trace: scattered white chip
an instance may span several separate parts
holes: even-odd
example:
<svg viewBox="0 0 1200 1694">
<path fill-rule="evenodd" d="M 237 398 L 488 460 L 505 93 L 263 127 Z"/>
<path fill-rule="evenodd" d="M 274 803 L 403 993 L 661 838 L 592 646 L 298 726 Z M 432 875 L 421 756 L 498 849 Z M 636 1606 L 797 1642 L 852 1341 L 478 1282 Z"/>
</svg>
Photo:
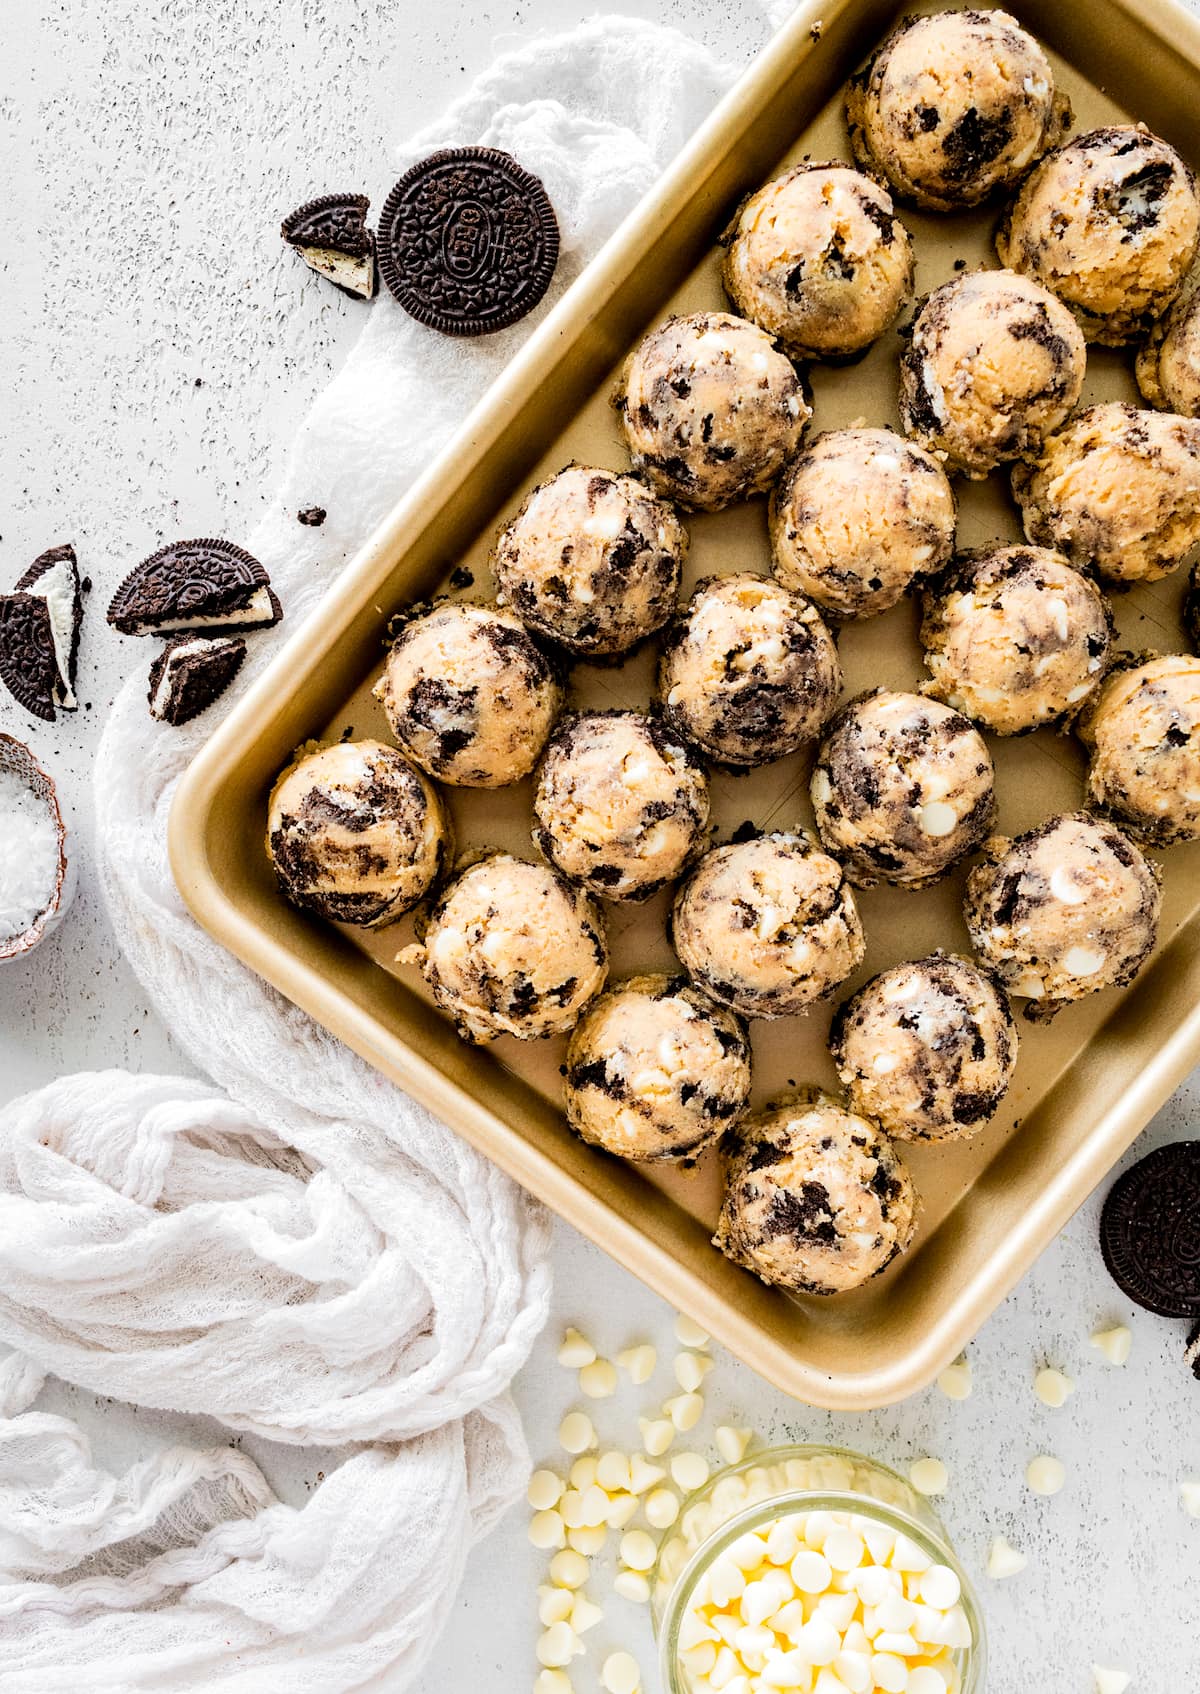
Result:
<svg viewBox="0 0 1200 1694">
<path fill-rule="evenodd" d="M 1200 1478 L 1189 1478 L 1182 1481 L 1180 1485 L 1181 1498 L 1185 1511 L 1194 1518 L 1200 1518 Z"/>
<path fill-rule="evenodd" d="M 604 1661 L 600 1675 L 601 1684 L 608 1694 L 637 1694 L 641 1687 L 640 1671 L 637 1662 L 630 1653 L 619 1651 L 609 1655 Z"/>
<path fill-rule="evenodd" d="M 651 1457 L 660 1457 L 665 1453 L 674 1441 L 676 1430 L 669 1417 L 656 1419 L 638 1419 L 644 1450 Z"/>
<path fill-rule="evenodd" d="M 603 1551 L 607 1536 L 606 1526 L 588 1526 L 568 1530 L 567 1535 L 568 1546 L 586 1556 L 591 1557 Z"/>
<path fill-rule="evenodd" d="M 955 1401 L 964 1401 L 970 1397 L 973 1387 L 971 1366 L 966 1359 L 960 1359 L 946 1368 L 937 1379 L 938 1386 L 947 1397 Z"/>
<path fill-rule="evenodd" d="M 687 1432 L 696 1426 L 703 1412 L 704 1402 L 702 1396 L 694 1392 L 687 1392 L 665 1401 L 662 1408 L 677 1432 Z"/>
<path fill-rule="evenodd" d="M 593 1628 L 603 1620 L 604 1614 L 602 1608 L 593 1603 L 586 1595 L 579 1593 L 575 1595 L 570 1617 L 570 1623 L 577 1636 L 581 1636 L 587 1631 Z"/>
<path fill-rule="evenodd" d="M 539 1663 L 548 1668 L 559 1668 L 566 1665 L 583 1650 L 582 1644 L 569 1624 L 564 1621 L 550 1625 L 539 1638 L 536 1645 L 536 1653 Z"/>
<path fill-rule="evenodd" d="M 579 1369 L 592 1363 L 597 1357 L 596 1348 L 576 1329 L 570 1326 L 566 1331 L 557 1355 L 559 1363 L 568 1369 Z"/>
<path fill-rule="evenodd" d="M 574 1597 L 570 1590 L 564 1587 L 548 1587 L 544 1586 L 539 1589 L 538 1618 L 544 1629 L 556 1623 L 570 1620 L 574 1602 Z"/>
<path fill-rule="evenodd" d="M 625 1566 L 635 1571 L 646 1572 L 652 1569 L 656 1561 L 657 1551 L 653 1538 L 643 1530 L 632 1530 L 623 1535 L 620 1544 L 620 1557 Z"/>
<path fill-rule="evenodd" d="M 631 1475 L 630 1490 L 636 1496 L 644 1493 L 665 1480 L 667 1474 L 662 1468 L 648 1463 L 640 1454 L 633 1456 L 631 1463 Z"/>
<path fill-rule="evenodd" d="M 622 1491 L 610 1495 L 606 1523 L 611 1530 L 624 1529 L 636 1514 L 639 1504 L 638 1498 L 634 1493 Z"/>
<path fill-rule="evenodd" d="M 1040 1455 L 1031 1460 L 1026 1470 L 1026 1481 L 1030 1489 L 1039 1495 L 1048 1496 L 1056 1495 L 1064 1486 L 1066 1478 L 1065 1466 L 1060 1460 L 1050 1455 Z"/>
<path fill-rule="evenodd" d="M 1038 1399 L 1047 1406 L 1054 1409 L 1061 1408 L 1075 1390 L 1075 1384 L 1071 1378 L 1057 1368 L 1045 1367 L 1037 1373 L 1034 1383 L 1034 1391 Z"/>
<path fill-rule="evenodd" d="M 561 1497 L 564 1490 L 562 1479 L 555 1473 L 547 1469 L 540 1469 L 531 1476 L 527 1491 L 527 1501 L 535 1511 L 544 1511 L 553 1508 Z"/>
<path fill-rule="evenodd" d="M 928 1457 L 915 1461 L 909 1468 L 909 1478 L 913 1487 L 922 1495 L 930 1496 L 939 1495 L 945 1492 L 949 1480 L 947 1468 L 943 1462 L 935 1458 Z"/>
<path fill-rule="evenodd" d="M 572 1682 L 562 1669 L 543 1669 L 534 1682 L 534 1694 L 574 1694 Z"/>
<path fill-rule="evenodd" d="M 710 1469 L 708 1462 L 698 1453 L 686 1451 L 675 1454 L 669 1461 L 670 1473 L 675 1484 L 686 1493 L 690 1493 L 704 1486 L 709 1479 Z"/>
<path fill-rule="evenodd" d="M 1121 1366 L 1126 1363 L 1130 1355 L 1132 1340 L 1132 1333 L 1124 1324 L 1092 1333 L 1091 1343 L 1112 1365 Z"/>
<path fill-rule="evenodd" d="M 528 1536 L 531 1543 L 540 1550 L 561 1549 L 565 1544 L 565 1526 L 563 1518 L 557 1510 L 549 1509 L 539 1511 L 532 1517 L 528 1529 Z"/>
<path fill-rule="evenodd" d="M 675 1323 L 675 1335 L 680 1345 L 686 1348 L 702 1348 L 707 1346 L 710 1340 L 709 1334 L 693 1319 L 685 1314 L 678 1314 Z"/>
<path fill-rule="evenodd" d="M 576 1459 L 569 1472 L 569 1480 L 571 1487 L 583 1491 L 598 1481 L 598 1460 L 595 1454 L 587 1453 Z"/>
<path fill-rule="evenodd" d="M 645 1499 L 644 1510 L 646 1519 L 653 1529 L 663 1530 L 671 1526 L 676 1520 L 679 1514 L 679 1497 L 669 1488 L 659 1488 L 652 1491 Z"/>
<path fill-rule="evenodd" d="M 1093 1664 L 1092 1671 L 1096 1694 L 1123 1694 L 1130 1684 L 1131 1675 L 1119 1669 L 1105 1667 Z"/>
<path fill-rule="evenodd" d="M 656 1351 L 652 1345 L 642 1344 L 625 1350 L 618 1354 L 616 1362 L 621 1369 L 625 1370 L 634 1384 L 638 1386 L 645 1384 L 653 1374 L 657 1361 Z"/>
<path fill-rule="evenodd" d="M 587 1414 L 580 1412 L 571 1412 L 563 1419 L 558 1432 L 559 1444 L 570 1454 L 581 1454 L 597 1446 L 597 1439 L 594 1427 Z"/>
<path fill-rule="evenodd" d="M 598 1461 L 594 1480 L 602 1487 L 610 1492 L 627 1491 L 630 1485 L 630 1460 L 626 1454 L 613 1450 L 609 1450 L 602 1454 Z"/>
<path fill-rule="evenodd" d="M 710 1356 L 693 1352 L 686 1352 L 678 1354 L 674 1361 L 674 1373 L 679 1386 L 686 1392 L 694 1392 L 700 1388 L 707 1374 L 713 1367 L 713 1361 Z"/>
<path fill-rule="evenodd" d="M 589 1398 L 600 1399 L 612 1396 L 616 1391 L 618 1383 L 617 1369 L 613 1363 L 604 1359 L 596 1358 L 579 1370 L 579 1389 Z"/>
<path fill-rule="evenodd" d="M 723 1425 L 717 1427 L 714 1438 L 717 1449 L 721 1457 L 728 1466 L 738 1463 L 744 1456 L 752 1436 L 752 1430 Z"/>
<path fill-rule="evenodd" d="M 553 1583 L 564 1589 L 574 1590 L 583 1587 L 587 1580 L 589 1572 L 589 1564 L 586 1558 L 573 1549 L 568 1548 L 557 1552 L 550 1562 L 549 1571 Z"/>
<path fill-rule="evenodd" d="M 1028 1562 L 1025 1555 L 1010 1545 L 1003 1537 L 997 1536 L 992 1539 L 989 1548 L 987 1562 L 987 1575 L 993 1580 L 1004 1580 L 1018 1574 L 1026 1568 Z"/>
<path fill-rule="evenodd" d="M 618 1572 L 613 1581 L 613 1589 L 624 1598 L 636 1604 L 647 1604 L 650 1598 L 650 1584 L 645 1574 L 631 1569 L 625 1569 Z"/>
</svg>

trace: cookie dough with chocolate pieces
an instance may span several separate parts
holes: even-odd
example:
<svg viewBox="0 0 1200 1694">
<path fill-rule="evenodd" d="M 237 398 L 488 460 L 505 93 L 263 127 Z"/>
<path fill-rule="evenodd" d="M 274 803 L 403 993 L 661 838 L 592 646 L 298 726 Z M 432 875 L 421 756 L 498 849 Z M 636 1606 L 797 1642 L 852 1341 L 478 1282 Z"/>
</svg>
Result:
<svg viewBox="0 0 1200 1694">
<path fill-rule="evenodd" d="M 78 710 L 75 684 L 84 592 L 73 548 L 69 544 L 50 549 L 38 556 L 18 580 L 11 595 L 0 595 L 0 679 L 21 705 L 44 721 L 55 722 L 57 712 Z"/>
<path fill-rule="evenodd" d="M 1200 839 L 1200 658 L 1181 654 L 1122 654 L 1076 726 L 1089 751 L 1088 792 L 1091 802 L 1143 844 L 1158 847 Z"/>
<path fill-rule="evenodd" d="M 747 1031 L 737 1015 L 718 1007 L 683 977 L 647 975 L 626 980 L 601 995 L 584 1014 L 569 1042 L 564 1090 L 568 1123 L 583 1140 L 634 1161 L 691 1160 L 721 1137 L 745 1110 L 751 1087 L 751 1054 Z"/>
<path fill-rule="evenodd" d="M 373 299 L 377 286 L 374 236 L 365 221 L 370 202 L 367 196 L 352 194 L 330 194 L 308 202 L 289 215 L 281 226 L 282 239 L 315 271 L 351 297 Z"/>
<path fill-rule="evenodd" d="M 846 360 L 861 354 L 887 330 L 913 291 L 914 263 L 909 234 L 895 214 L 890 195 L 871 178 L 841 162 L 802 163 L 756 192 L 742 208 L 724 259 L 724 284 L 737 311 L 778 339 L 791 356 L 803 360 Z"/>
<path fill-rule="evenodd" d="M 847 620 L 871 617 L 895 605 L 911 587 L 944 568 L 954 547 L 956 506 L 951 484 L 939 462 L 925 450 L 884 428 L 850 428 L 818 434 L 788 465 L 770 499 L 770 532 L 774 574 L 784 586 L 808 596 L 828 618 Z"/>
<path fill-rule="evenodd" d="M 725 1197 L 713 1242 L 728 1258 L 752 1271 L 764 1282 L 796 1292 L 829 1296 L 849 1292 L 881 1273 L 913 1240 L 918 1197 L 909 1172 L 890 1140 L 878 1127 L 818 1089 L 808 1089 L 743 1121 L 730 1133 L 725 1170 Z"/>
<path fill-rule="evenodd" d="M 1014 735 L 1061 724 L 1078 712 L 1099 684 L 1107 662 L 1112 636 L 1111 612 L 1095 585 L 1050 548 L 1010 545 L 961 553 L 948 573 L 925 592 L 921 632 L 925 662 L 932 676 L 924 691 L 999 735 Z"/>
<path fill-rule="evenodd" d="M 874 977 L 838 1008 L 830 1031 L 829 1048 L 852 1109 L 900 1140 L 944 1141 L 972 1136 L 994 1115 L 1012 1080 L 1019 1048 L 1016 1028 L 1006 995 L 991 975 L 964 958 L 941 953 L 896 965 Z"/>
<path fill-rule="evenodd" d="M 844 865 L 848 879 L 860 888 L 884 882 L 909 889 L 934 883 L 987 836 L 995 816 L 994 770 L 983 736 L 960 713 L 917 694 L 876 690 L 852 701 L 835 716 L 821 745 L 810 783 L 817 829 L 824 847 Z"/>
<path fill-rule="evenodd" d="M 1161 901 L 1157 870 L 1121 830 L 1084 812 L 1061 814 L 1011 840 L 997 836 L 985 845 L 986 859 L 969 874 L 963 914 L 975 948 L 984 963 L 995 971 L 1009 993 L 1031 1001 L 1024 1014 L 1030 1021 L 1047 1021 L 1063 1007 L 1099 989 L 1130 984 L 1151 953 L 1156 937 Z"/>
<path fill-rule="evenodd" d="M 129 636 L 217 633 L 236 628 L 241 634 L 275 625 L 283 611 L 263 565 L 246 550 L 220 538 L 171 542 L 141 562 L 120 584 L 110 604 L 106 621 L 121 633 Z"/>
<path fill-rule="evenodd" d="M 629 360 L 617 402 L 635 471 L 660 493 L 693 510 L 714 511 L 768 490 L 801 440 L 811 412 L 800 377 L 771 336 L 756 325 L 726 313 L 702 312 L 666 320 L 646 337 Z"/>
<path fill-rule="evenodd" d="M 1013 492 L 1022 510 L 1025 531 L 1030 540 L 1060 550 L 1072 564 L 1118 588 L 1161 578 L 1183 564 L 1200 539 L 1200 421 L 1172 414 L 1138 409 L 1126 403 L 1110 401 L 1082 411 L 1048 441 L 1035 463 L 1013 468 Z"/>
<path fill-rule="evenodd" d="M 658 672 L 656 695 L 668 724 L 714 760 L 733 767 L 753 767 L 783 756 L 818 736 L 835 705 L 842 686 L 842 673 L 833 639 L 813 604 L 774 581 L 745 572 L 703 579 L 665 634 Z"/>
<path fill-rule="evenodd" d="M 603 987 L 609 968 L 604 923 L 592 897 L 547 867 L 498 852 L 475 863 L 459 875 L 435 902 L 422 942 L 399 955 L 402 963 L 418 963 L 438 1005 L 451 1016 L 461 1037 L 482 1045 L 506 1033 L 522 1041 L 566 1034 Z"/>
<path fill-rule="evenodd" d="M 1067 309 L 1038 283 L 1009 271 L 975 271 L 957 276 L 933 291 L 920 306 L 908 345 L 901 357 L 900 416 L 905 432 L 945 459 L 947 467 L 978 481 L 1000 464 L 1038 453 L 1046 436 L 1063 422 L 1081 395 L 1087 354 L 1082 334 Z"/>
<path fill-rule="evenodd" d="M 1153 407 L 1195 419 L 1200 417 L 1200 277 L 1195 277 L 1183 290 L 1164 317 L 1151 326 L 1148 338 L 1138 353 L 1135 366 L 1136 378 L 1143 397 Z"/>
<path fill-rule="evenodd" d="M 444 602 L 415 610 L 401 624 L 374 695 L 381 701 L 393 736 L 422 768 L 448 785 L 487 788 L 506 786 L 528 775 L 541 752 L 562 706 L 563 690 L 554 666 L 513 612 L 491 606 L 466 602 Z"/>
<path fill-rule="evenodd" d="M 1140 125 L 1106 126 L 1079 135 L 1043 160 L 1026 178 L 997 232 L 996 247 L 1002 264 L 1037 280 L 1059 297 L 1074 314 L 1088 340 L 1116 346 L 1141 338 L 1172 302 L 1192 266 L 1200 239 L 1200 202 L 1193 173 L 1175 149 Z"/>
<path fill-rule="evenodd" d="M 706 839 L 709 813 L 708 779 L 695 755 L 657 719 L 632 711 L 576 713 L 561 723 L 547 748 L 539 768 L 534 804 L 534 840 L 559 871 L 596 894 L 615 901 L 642 901 L 679 876 Z"/>
<path fill-rule="evenodd" d="M 237 675 L 245 658 L 246 646 L 243 638 L 179 635 L 164 643 L 150 670 L 148 696 L 150 717 L 177 727 L 184 725 L 208 709 L 221 696 Z"/>
<path fill-rule="evenodd" d="M 882 174 L 900 197 L 935 212 L 969 208 L 1017 182 L 1031 164 L 1065 135 L 1072 119 L 1069 99 L 1056 90 L 1051 66 L 1039 44 L 1007 12 L 972 9 L 905 19 L 885 40 L 863 71 L 850 80 L 845 98 L 853 153 L 865 169 Z"/>
<path fill-rule="evenodd" d="M 660 627 L 674 610 L 682 563 L 687 551 L 688 536 L 673 508 L 632 476 L 573 464 L 533 490 L 498 539 L 491 562 L 500 604 L 510 606 L 530 629 L 581 658 L 609 658 L 625 654 Z"/>
<path fill-rule="evenodd" d="M 799 833 L 777 832 L 712 849 L 701 861 L 677 894 L 672 915 L 672 945 L 689 974 L 713 999 L 747 1017 L 776 1018 L 803 1012 L 852 974 L 864 958 L 865 942 L 857 907 L 841 866 Z"/>
<path fill-rule="evenodd" d="M 452 854 L 452 829 L 438 792 L 424 775 L 396 750 L 372 739 L 301 751 L 275 782 L 268 805 L 267 850 L 282 892 L 291 903 L 323 919 L 369 928 L 383 928 L 417 905 L 431 889 Z"/>
</svg>

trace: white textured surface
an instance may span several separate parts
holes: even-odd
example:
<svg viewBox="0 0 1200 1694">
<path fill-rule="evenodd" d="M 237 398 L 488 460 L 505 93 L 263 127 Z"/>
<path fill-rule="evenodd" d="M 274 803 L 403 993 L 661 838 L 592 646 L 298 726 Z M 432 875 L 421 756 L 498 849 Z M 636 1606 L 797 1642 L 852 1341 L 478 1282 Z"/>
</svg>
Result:
<svg viewBox="0 0 1200 1694">
<path fill-rule="evenodd" d="M 0 105 L 19 203 L 12 226 L 37 232 L 36 254 L 5 245 L 1 321 L 14 381 L 0 416 L 5 466 L 0 581 L 9 582 L 39 549 L 69 538 L 101 588 L 85 629 L 79 693 L 92 709 L 51 729 L 0 702 L 0 727 L 19 734 L 53 765 L 80 833 L 81 892 L 71 919 L 40 954 L 0 974 L 0 1088 L 6 1096 L 82 1067 L 186 1068 L 144 1008 L 97 911 L 82 804 L 100 715 L 129 665 L 146 662 L 144 649 L 106 634 L 100 604 L 122 570 L 174 533 L 248 533 L 279 474 L 291 429 L 349 348 L 365 310 L 280 261 L 278 217 L 317 188 L 364 185 L 378 205 L 390 181 L 388 141 L 428 120 L 499 49 L 588 14 L 571 0 L 448 0 L 426 7 L 371 0 L 206 0 L 199 7 L 151 7 L 142 0 L 27 0 L 3 12 L 5 92 Z M 1184 1694 L 1200 1684 L 1196 1594 L 1200 1578 L 1200 1528 L 1179 1506 L 1178 1479 L 1200 1473 L 1200 1391 L 1182 1367 L 1182 1325 L 1131 1313 L 1106 1278 L 1095 1247 L 1097 1203 L 1091 1201 L 971 1347 L 977 1393 L 959 1406 L 934 1391 L 871 1417 L 829 1417 L 794 1406 L 727 1359 L 708 1381 L 709 1400 L 771 1438 L 838 1438 L 898 1463 L 933 1452 L 951 1468 L 943 1514 L 972 1570 L 980 1574 L 989 1535 L 998 1530 L 1031 1555 L 1028 1571 L 1004 1587 L 983 1586 L 993 1642 L 992 1694 L 1088 1694 L 1092 1661 L 1129 1668 L 1138 1694 Z M 556 1233 L 557 1317 L 516 1386 L 536 1458 L 554 1458 L 554 1432 L 573 1385 L 553 1360 L 560 1324 L 576 1320 L 607 1350 L 644 1335 L 657 1342 L 663 1362 L 651 1387 L 595 1409 L 599 1429 L 626 1440 L 633 1413 L 667 1388 L 671 1325 L 662 1304 L 564 1226 Z M 533 1587 L 543 1567 L 517 1512 L 472 1558 L 456 1618 L 426 1680 L 427 1694 L 526 1689 L 535 1674 Z M 763 38 L 757 9 L 702 0 L 625 0 L 624 9 L 703 35 L 724 58 L 746 58 Z M 142 1416 L 61 1387 L 53 1403 L 73 1410 L 119 1461 L 183 1421 Z M 616 1601 L 574 1676 L 579 1694 L 592 1689 L 605 1652 L 620 1643 L 650 1663 L 646 1617 Z M 297 1498 L 323 1461 L 248 1441 L 274 1484 Z M 1135 1355 L 1124 1371 L 1112 1370 L 1086 1344 L 1098 1320 L 1131 1320 Z M 1149 1130 L 1137 1149 L 1194 1132 L 1200 1092 L 1194 1078 Z M 1068 1464 L 1068 1486 L 1053 1500 L 1033 1500 L 1022 1481 L 1029 1456 L 1054 1451 Z M 1063 1411 L 1048 1411 L 1032 1395 L 1033 1370 L 1044 1361 L 1063 1366 L 1080 1385 Z"/>
</svg>

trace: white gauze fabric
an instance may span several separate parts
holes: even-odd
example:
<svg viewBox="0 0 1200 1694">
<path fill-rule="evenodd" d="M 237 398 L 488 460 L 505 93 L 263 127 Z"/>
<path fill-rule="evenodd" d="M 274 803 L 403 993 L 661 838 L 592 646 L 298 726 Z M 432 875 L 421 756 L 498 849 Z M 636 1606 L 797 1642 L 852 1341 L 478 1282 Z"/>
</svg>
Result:
<svg viewBox="0 0 1200 1694">
<path fill-rule="evenodd" d="M 119 942 L 171 1033 L 219 1091 L 174 1078 L 70 1078 L 0 1114 L 4 1207 L 12 1206 L 24 1250 L 1 1270 L 0 1336 L 20 1348 L 5 1367 L 8 1417 L 0 1428 L 1 1689 L 277 1690 L 281 1683 L 325 1693 L 410 1687 L 448 1611 L 469 1545 L 518 1494 L 528 1459 L 505 1388 L 546 1315 L 545 1218 L 491 1165 L 212 942 L 186 914 L 166 864 L 165 825 L 175 783 L 217 716 L 174 731 L 148 719 L 141 665 L 115 701 L 95 764 L 100 877 Z M 440 121 L 397 150 L 398 169 L 439 145 L 473 142 L 506 148 L 544 180 L 561 223 L 562 261 L 547 302 L 525 323 L 467 346 L 418 327 L 386 297 L 375 302 L 351 358 L 302 426 L 279 495 L 247 545 L 267 566 L 287 612 L 281 629 L 252 637 L 244 672 L 217 711 L 227 710 L 440 446 L 519 345 L 726 89 L 734 73 L 678 33 L 628 19 L 602 18 L 498 61 Z M 28 1409 L 44 1369 L 118 1398 L 213 1416 L 280 1441 L 377 1442 L 352 1452 L 300 1510 L 276 1500 L 248 1459 L 181 1448 L 116 1477 L 95 1466 L 76 1426 Z M 295 510 L 316 503 L 329 513 L 319 530 L 296 525 Z"/>
</svg>

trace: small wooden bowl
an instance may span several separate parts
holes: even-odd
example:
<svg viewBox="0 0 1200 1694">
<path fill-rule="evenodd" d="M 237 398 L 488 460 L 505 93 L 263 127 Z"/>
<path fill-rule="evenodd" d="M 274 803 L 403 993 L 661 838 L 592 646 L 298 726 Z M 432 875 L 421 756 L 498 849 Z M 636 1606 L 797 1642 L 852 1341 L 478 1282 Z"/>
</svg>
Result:
<svg viewBox="0 0 1200 1694">
<path fill-rule="evenodd" d="M 58 850 L 58 863 L 53 892 L 44 909 L 25 931 L 0 940 L 0 965 L 27 955 L 59 925 L 74 896 L 76 881 L 75 865 L 67 850 L 67 833 L 53 780 L 38 762 L 27 745 L 6 734 L 0 733 L 0 771 L 12 771 L 25 780 L 32 791 L 47 807 L 55 826 Z"/>
</svg>

